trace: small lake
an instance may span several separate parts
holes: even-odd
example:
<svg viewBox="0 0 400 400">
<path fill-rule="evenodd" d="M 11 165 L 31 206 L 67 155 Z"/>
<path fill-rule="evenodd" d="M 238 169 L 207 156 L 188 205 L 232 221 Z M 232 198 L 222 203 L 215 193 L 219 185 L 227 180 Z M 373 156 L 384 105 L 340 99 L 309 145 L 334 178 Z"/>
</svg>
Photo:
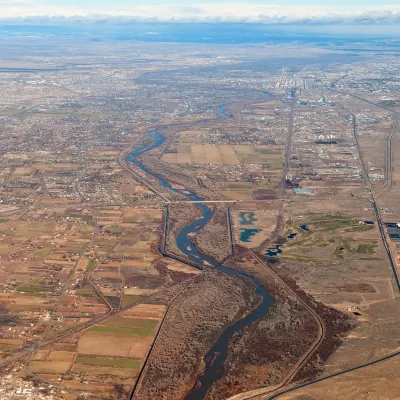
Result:
<svg viewBox="0 0 400 400">
<path fill-rule="evenodd" d="M 283 252 L 280 245 L 276 245 L 275 247 L 272 247 L 266 250 L 266 256 L 271 257 L 275 257 L 279 254 L 282 254 Z"/>
<path fill-rule="evenodd" d="M 271 94 L 265 91 L 262 92 L 263 96 L 264 101 L 265 100 L 269 100 L 272 96 Z"/>
<path fill-rule="evenodd" d="M 220 115 L 224 117 L 229 119 L 233 119 L 234 117 L 235 116 L 231 113 L 228 114 L 226 110 L 226 107 L 224 105 L 220 105 L 218 108 L 218 111 Z"/>
<path fill-rule="evenodd" d="M 252 241 L 250 239 L 256 235 L 258 233 L 262 231 L 258 229 L 246 229 L 242 228 L 240 231 L 240 241 L 243 242 L 248 243 Z"/>
<path fill-rule="evenodd" d="M 194 263 L 208 268 L 212 268 L 230 276 L 245 278 L 251 281 L 256 289 L 256 293 L 261 299 L 260 304 L 243 318 L 238 320 L 226 328 L 208 351 L 204 358 L 205 365 L 202 373 L 197 376 L 196 382 L 186 396 L 184 400 L 202 400 L 212 385 L 222 377 L 224 372 L 224 364 L 228 354 L 228 345 L 233 336 L 255 322 L 261 320 L 268 314 L 270 307 L 274 304 L 274 300 L 260 283 L 251 275 L 236 269 L 221 265 L 213 257 L 199 251 L 193 242 L 195 234 L 199 233 L 212 218 L 214 211 L 201 201 L 205 199 L 196 193 L 187 190 L 174 188 L 164 177 L 153 173 L 146 167 L 139 158 L 144 154 L 158 147 L 164 143 L 166 138 L 150 129 L 147 133 L 153 144 L 143 144 L 127 155 L 126 161 L 134 164 L 148 175 L 158 180 L 161 186 L 174 192 L 185 195 L 188 200 L 201 202 L 194 205 L 201 211 L 202 216 L 181 229 L 176 238 L 177 247 Z M 257 233 L 255 229 L 249 229 L 244 238 L 248 240 Z M 166 210 L 167 217 L 165 235 L 168 230 L 168 206 Z"/>
<path fill-rule="evenodd" d="M 257 222 L 257 219 L 255 217 L 255 213 L 253 212 L 240 212 L 239 215 L 240 224 L 243 225 L 253 225 L 256 220 Z"/>
</svg>

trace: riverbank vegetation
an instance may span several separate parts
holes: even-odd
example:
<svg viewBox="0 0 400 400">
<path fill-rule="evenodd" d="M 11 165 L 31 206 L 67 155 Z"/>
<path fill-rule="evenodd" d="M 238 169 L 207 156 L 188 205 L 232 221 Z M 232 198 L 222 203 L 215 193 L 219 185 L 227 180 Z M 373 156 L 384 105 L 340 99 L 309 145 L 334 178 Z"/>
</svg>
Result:
<svg viewBox="0 0 400 400">
<path fill-rule="evenodd" d="M 185 394 L 194 385 L 196 378 L 202 367 L 202 358 L 221 334 L 226 327 L 242 316 L 244 312 L 253 309 L 259 300 L 255 293 L 255 288 L 250 281 L 212 271 L 207 271 L 198 276 L 179 297 L 170 309 L 160 332 L 159 337 L 148 362 L 147 371 L 136 397 L 139 400 L 168 399 L 175 399 L 182 398 Z"/>
</svg>

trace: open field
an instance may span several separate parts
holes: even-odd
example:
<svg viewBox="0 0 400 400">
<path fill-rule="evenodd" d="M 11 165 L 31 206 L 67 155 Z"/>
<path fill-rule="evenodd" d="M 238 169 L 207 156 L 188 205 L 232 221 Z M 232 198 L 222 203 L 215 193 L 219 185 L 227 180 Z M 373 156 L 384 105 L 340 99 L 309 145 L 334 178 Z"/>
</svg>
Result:
<svg viewBox="0 0 400 400">
<path fill-rule="evenodd" d="M 165 311 L 165 306 L 160 305 L 142 304 L 131 308 L 118 316 L 107 319 L 101 324 L 95 325 L 70 339 L 70 344 L 56 342 L 46 348 L 35 353 L 29 363 L 27 373 L 34 373 L 41 377 L 55 381 L 59 375 L 63 375 L 65 380 L 59 383 L 60 387 L 72 394 L 76 390 L 81 390 L 79 384 L 83 375 L 88 384 L 84 391 L 94 396 L 97 392 L 94 386 L 98 384 L 111 384 L 110 390 L 116 384 L 120 384 L 124 394 L 128 391 L 139 371 L 143 361 L 153 340 L 161 318 Z M 73 383 L 78 384 L 75 388 Z"/>
<path fill-rule="evenodd" d="M 377 398 L 381 399 L 394 400 L 399 396 L 397 394 L 400 390 L 400 388 L 396 373 L 399 367 L 399 359 L 396 357 L 382 363 L 364 368 L 357 371 L 345 374 L 311 386 L 303 389 L 297 390 L 290 394 L 282 395 L 277 398 L 281 400 L 314 400 L 322 398 L 329 400 L 337 399 L 350 400 L 357 398 L 362 399 Z"/>
<path fill-rule="evenodd" d="M 247 164 L 262 164 L 267 163 L 271 169 L 278 169 L 282 168 L 283 159 L 282 146 L 262 146 L 244 145 L 236 146 L 220 145 L 216 146 L 212 145 L 190 145 L 182 144 L 178 146 L 177 153 L 167 153 L 163 155 L 163 161 L 175 164 L 209 164 L 224 165 Z"/>
</svg>

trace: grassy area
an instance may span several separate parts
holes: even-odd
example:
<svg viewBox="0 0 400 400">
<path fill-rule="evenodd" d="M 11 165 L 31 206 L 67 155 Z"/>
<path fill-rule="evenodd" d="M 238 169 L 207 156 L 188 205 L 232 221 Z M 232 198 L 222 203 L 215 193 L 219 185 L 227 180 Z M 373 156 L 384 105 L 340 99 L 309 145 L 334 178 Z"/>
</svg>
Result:
<svg viewBox="0 0 400 400">
<path fill-rule="evenodd" d="M 155 320 L 138 318 L 132 318 L 116 317 L 110 319 L 103 323 L 105 325 L 111 327 L 132 328 L 155 329 L 159 321 Z"/>
<path fill-rule="evenodd" d="M 33 116 L 37 116 L 47 118 L 64 118 L 69 116 L 70 114 L 69 112 L 53 111 L 47 111 L 29 110 L 25 110 L 14 115 L 17 117 L 23 118 Z"/>
<path fill-rule="evenodd" d="M 106 229 L 107 232 L 115 234 L 122 234 L 124 232 L 124 228 L 120 227 L 110 227 Z"/>
<path fill-rule="evenodd" d="M 253 188 L 251 187 L 253 187 L 251 182 L 228 182 L 227 184 L 227 188 L 228 188 L 231 190 L 248 190 Z"/>
<path fill-rule="evenodd" d="M 122 307 L 125 307 L 133 303 L 134 303 L 140 299 L 140 296 L 136 295 L 125 295 L 123 296 Z"/>
<path fill-rule="evenodd" d="M 21 286 L 17 288 L 17 292 L 26 292 L 30 293 L 43 292 L 48 292 L 49 290 L 50 289 L 42 286 L 39 286 L 43 284 L 43 279 L 36 279 L 29 282 L 31 284 L 28 284 Z"/>
<path fill-rule="evenodd" d="M 50 289 L 42 287 L 36 286 L 21 286 L 16 289 L 19 292 L 48 292 L 49 290 Z"/>
<path fill-rule="evenodd" d="M 87 289 L 77 289 L 76 292 L 77 295 L 86 296 L 90 296 L 95 294 L 96 293 L 92 290 L 94 289 L 89 288 Z"/>
<path fill-rule="evenodd" d="M 19 345 L 3 343 L 0 343 L 0 351 L 8 350 L 12 350 L 17 348 L 20 347 Z"/>
<path fill-rule="evenodd" d="M 392 99 L 394 100 L 383 100 L 378 104 L 384 107 L 392 108 L 395 107 L 400 106 L 400 101 L 398 100 Z"/>
<path fill-rule="evenodd" d="M 121 327 L 103 326 L 95 326 L 89 329 L 90 332 L 107 333 L 122 334 L 126 335 L 133 334 L 131 335 L 151 336 L 155 333 L 153 328 L 144 327 L 130 328 Z"/>
<path fill-rule="evenodd" d="M 360 244 L 357 249 L 357 254 L 373 254 L 375 253 L 375 249 L 377 246 L 378 245 Z"/>
<path fill-rule="evenodd" d="M 314 258 L 308 256 L 292 254 L 280 254 L 279 257 L 281 259 L 293 260 L 298 261 L 310 261 Z"/>
<path fill-rule="evenodd" d="M 318 220 L 312 221 L 312 225 L 325 231 L 328 231 L 335 230 L 356 224 L 358 224 L 358 222 L 346 219 L 339 218 L 341 219 L 330 219 Z"/>
<path fill-rule="evenodd" d="M 87 265 L 86 270 L 88 272 L 94 269 L 96 265 L 96 262 L 92 261 L 89 261 Z"/>
<path fill-rule="evenodd" d="M 360 226 L 355 226 L 349 229 L 346 229 L 345 232 L 360 232 L 372 230 L 374 229 L 374 225 L 358 225 Z"/>
<path fill-rule="evenodd" d="M 340 220 L 349 220 L 347 217 L 339 215 L 313 215 L 309 218 L 314 221 L 323 221 Z"/>
<path fill-rule="evenodd" d="M 34 253 L 34 257 L 40 258 L 42 259 L 46 258 L 50 255 L 52 251 L 52 247 L 46 247 L 48 248 L 44 248 Z"/>
<path fill-rule="evenodd" d="M 123 222 L 126 223 L 135 223 L 137 222 L 137 218 L 135 217 L 127 217 L 123 219 Z"/>
<path fill-rule="evenodd" d="M 97 358 L 78 356 L 75 363 L 81 364 L 116 367 L 123 368 L 130 368 L 139 369 L 141 362 L 137 360 L 127 360 L 113 359 L 101 358 Z"/>
<path fill-rule="evenodd" d="M 111 112 L 88 113 L 72 113 L 68 116 L 75 118 L 103 118 L 116 117 L 120 115 L 120 114 L 121 113 L 109 111 Z"/>
</svg>

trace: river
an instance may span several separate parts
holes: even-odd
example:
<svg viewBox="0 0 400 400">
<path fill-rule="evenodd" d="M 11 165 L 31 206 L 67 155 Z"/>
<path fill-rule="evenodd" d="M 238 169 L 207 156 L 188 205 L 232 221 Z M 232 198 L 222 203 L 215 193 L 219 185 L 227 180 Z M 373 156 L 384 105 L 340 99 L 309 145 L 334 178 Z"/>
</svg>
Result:
<svg viewBox="0 0 400 400">
<path fill-rule="evenodd" d="M 199 400 L 204 398 L 207 392 L 215 382 L 219 380 L 223 374 L 223 368 L 228 352 L 229 341 L 235 333 L 242 330 L 257 321 L 265 317 L 274 300 L 257 280 L 252 276 L 243 272 L 219 264 L 214 258 L 199 251 L 193 242 L 195 234 L 201 231 L 204 227 L 211 219 L 213 215 L 213 211 L 207 206 L 201 203 L 195 203 L 194 205 L 201 210 L 202 216 L 194 221 L 179 232 L 176 239 L 177 245 L 180 251 L 186 255 L 190 260 L 197 264 L 207 268 L 213 268 L 230 276 L 244 277 L 252 281 L 261 300 L 260 304 L 252 311 L 243 318 L 237 321 L 232 325 L 227 327 L 211 348 L 205 357 L 205 367 L 203 373 L 197 377 L 197 382 L 185 397 L 186 400 Z M 175 188 L 163 177 L 153 173 L 147 168 L 143 164 L 140 160 L 140 156 L 162 145 L 165 141 L 164 137 L 153 130 L 148 130 L 147 135 L 154 140 L 152 144 L 143 145 L 132 151 L 126 158 L 127 163 L 133 163 L 145 173 L 157 179 L 162 187 L 185 196 L 188 200 L 197 201 L 202 201 L 206 199 L 194 192 Z"/>
</svg>

